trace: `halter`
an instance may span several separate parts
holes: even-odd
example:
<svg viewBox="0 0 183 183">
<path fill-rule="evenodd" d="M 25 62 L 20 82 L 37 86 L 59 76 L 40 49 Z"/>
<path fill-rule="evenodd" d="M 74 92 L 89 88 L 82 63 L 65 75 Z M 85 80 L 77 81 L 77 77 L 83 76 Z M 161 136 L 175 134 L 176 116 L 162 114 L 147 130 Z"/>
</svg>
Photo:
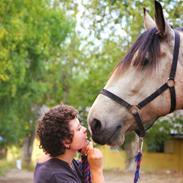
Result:
<svg viewBox="0 0 183 183">
<path fill-rule="evenodd" d="M 169 89 L 170 93 L 171 103 L 170 109 L 170 113 L 174 111 L 176 107 L 176 101 L 175 82 L 175 77 L 177 65 L 178 58 L 179 52 L 180 40 L 180 36 L 178 32 L 177 31 L 173 31 L 175 32 L 175 41 L 174 46 L 173 59 L 170 73 L 167 82 L 165 83 L 158 89 L 146 98 L 136 105 L 132 105 L 118 96 L 105 89 L 102 89 L 100 93 L 108 97 L 114 101 L 127 109 L 134 117 L 138 127 L 135 131 L 139 137 L 143 137 L 145 136 L 145 132 L 148 128 L 146 129 L 144 128 L 141 117 L 139 113 L 142 108 L 152 101 L 161 94 L 168 89 Z"/>
</svg>

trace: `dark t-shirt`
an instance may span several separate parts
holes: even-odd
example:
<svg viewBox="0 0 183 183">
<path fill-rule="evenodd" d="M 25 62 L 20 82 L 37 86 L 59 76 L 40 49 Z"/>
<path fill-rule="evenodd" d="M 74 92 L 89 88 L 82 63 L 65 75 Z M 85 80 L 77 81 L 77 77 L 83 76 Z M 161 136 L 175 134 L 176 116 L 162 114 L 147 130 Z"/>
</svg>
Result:
<svg viewBox="0 0 183 183">
<path fill-rule="evenodd" d="M 67 162 L 61 160 L 56 158 L 53 158 L 43 163 L 38 163 L 36 166 L 34 174 L 34 183 L 82 183 L 82 175 L 79 163 L 75 160 L 73 160 L 73 168 L 70 167 Z"/>
</svg>

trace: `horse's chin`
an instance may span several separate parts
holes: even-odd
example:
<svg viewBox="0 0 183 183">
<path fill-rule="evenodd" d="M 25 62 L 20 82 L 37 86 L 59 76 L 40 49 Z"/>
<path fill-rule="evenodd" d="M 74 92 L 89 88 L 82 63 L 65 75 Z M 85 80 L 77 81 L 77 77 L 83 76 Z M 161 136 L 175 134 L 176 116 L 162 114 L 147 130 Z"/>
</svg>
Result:
<svg viewBox="0 0 183 183">
<path fill-rule="evenodd" d="M 124 143 L 125 139 L 125 135 L 124 134 L 120 134 L 117 138 L 113 139 L 110 139 L 109 143 L 107 144 L 112 147 L 120 146 Z"/>
<path fill-rule="evenodd" d="M 125 129 L 124 127 L 118 130 L 116 134 L 115 132 L 115 135 L 114 135 L 109 139 L 107 144 L 110 146 L 114 147 L 116 146 L 120 146 L 124 144 L 125 140 L 125 134 L 129 132 L 130 131 L 132 130 L 129 130 L 131 125 L 129 124 L 125 126 Z"/>
</svg>

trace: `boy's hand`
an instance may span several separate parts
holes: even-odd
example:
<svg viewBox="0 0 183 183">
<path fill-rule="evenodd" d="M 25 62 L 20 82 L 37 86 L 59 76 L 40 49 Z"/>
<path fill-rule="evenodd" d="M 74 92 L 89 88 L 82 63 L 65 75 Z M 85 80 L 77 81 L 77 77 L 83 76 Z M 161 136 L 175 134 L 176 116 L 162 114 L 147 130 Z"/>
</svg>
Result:
<svg viewBox="0 0 183 183">
<path fill-rule="evenodd" d="M 102 152 L 98 149 L 93 147 L 93 143 L 91 142 L 90 142 L 86 149 L 86 152 L 87 156 L 91 171 L 102 171 L 103 169 L 103 157 Z"/>
</svg>

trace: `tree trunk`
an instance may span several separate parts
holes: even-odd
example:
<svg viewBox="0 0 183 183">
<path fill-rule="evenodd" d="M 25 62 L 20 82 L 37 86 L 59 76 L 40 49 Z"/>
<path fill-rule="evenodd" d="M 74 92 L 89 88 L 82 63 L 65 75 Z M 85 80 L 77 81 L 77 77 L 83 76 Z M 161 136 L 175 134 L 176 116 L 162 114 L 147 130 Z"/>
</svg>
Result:
<svg viewBox="0 0 183 183">
<path fill-rule="evenodd" d="M 32 153 L 33 147 L 34 138 L 35 134 L 33 131 L 32 134 L 30 134 L 25 138 L 22 150 L 22 160 L 23 166 L 27 168 L 30 167 Z"/>
<path fill-rule="evenodd" d="M 32 108 L 32 112 L 34 113 L 35 117 L 34 121 L 35 121 L 34 125 L 35 125 L 33 128 L 32 126 L 32 131 L 24 140 L 24 142 L 22 150 L 22 163 L 25 168 L 29 168 L 30 166 L 32 154 L 33 147 L 33 143 L 35 138 L 35 129 L 37 119 L 43 116 L 49 109 L 46 105 L 41 106 L 41 107 L 37 105 L 34 105 Z"/>
<path fill-rule="evenodd" d="M 2 159 L 6 158 L 7 154 L 7 148 L 5 147 L 0 147 L 0 159 Z"/>
</svg>

